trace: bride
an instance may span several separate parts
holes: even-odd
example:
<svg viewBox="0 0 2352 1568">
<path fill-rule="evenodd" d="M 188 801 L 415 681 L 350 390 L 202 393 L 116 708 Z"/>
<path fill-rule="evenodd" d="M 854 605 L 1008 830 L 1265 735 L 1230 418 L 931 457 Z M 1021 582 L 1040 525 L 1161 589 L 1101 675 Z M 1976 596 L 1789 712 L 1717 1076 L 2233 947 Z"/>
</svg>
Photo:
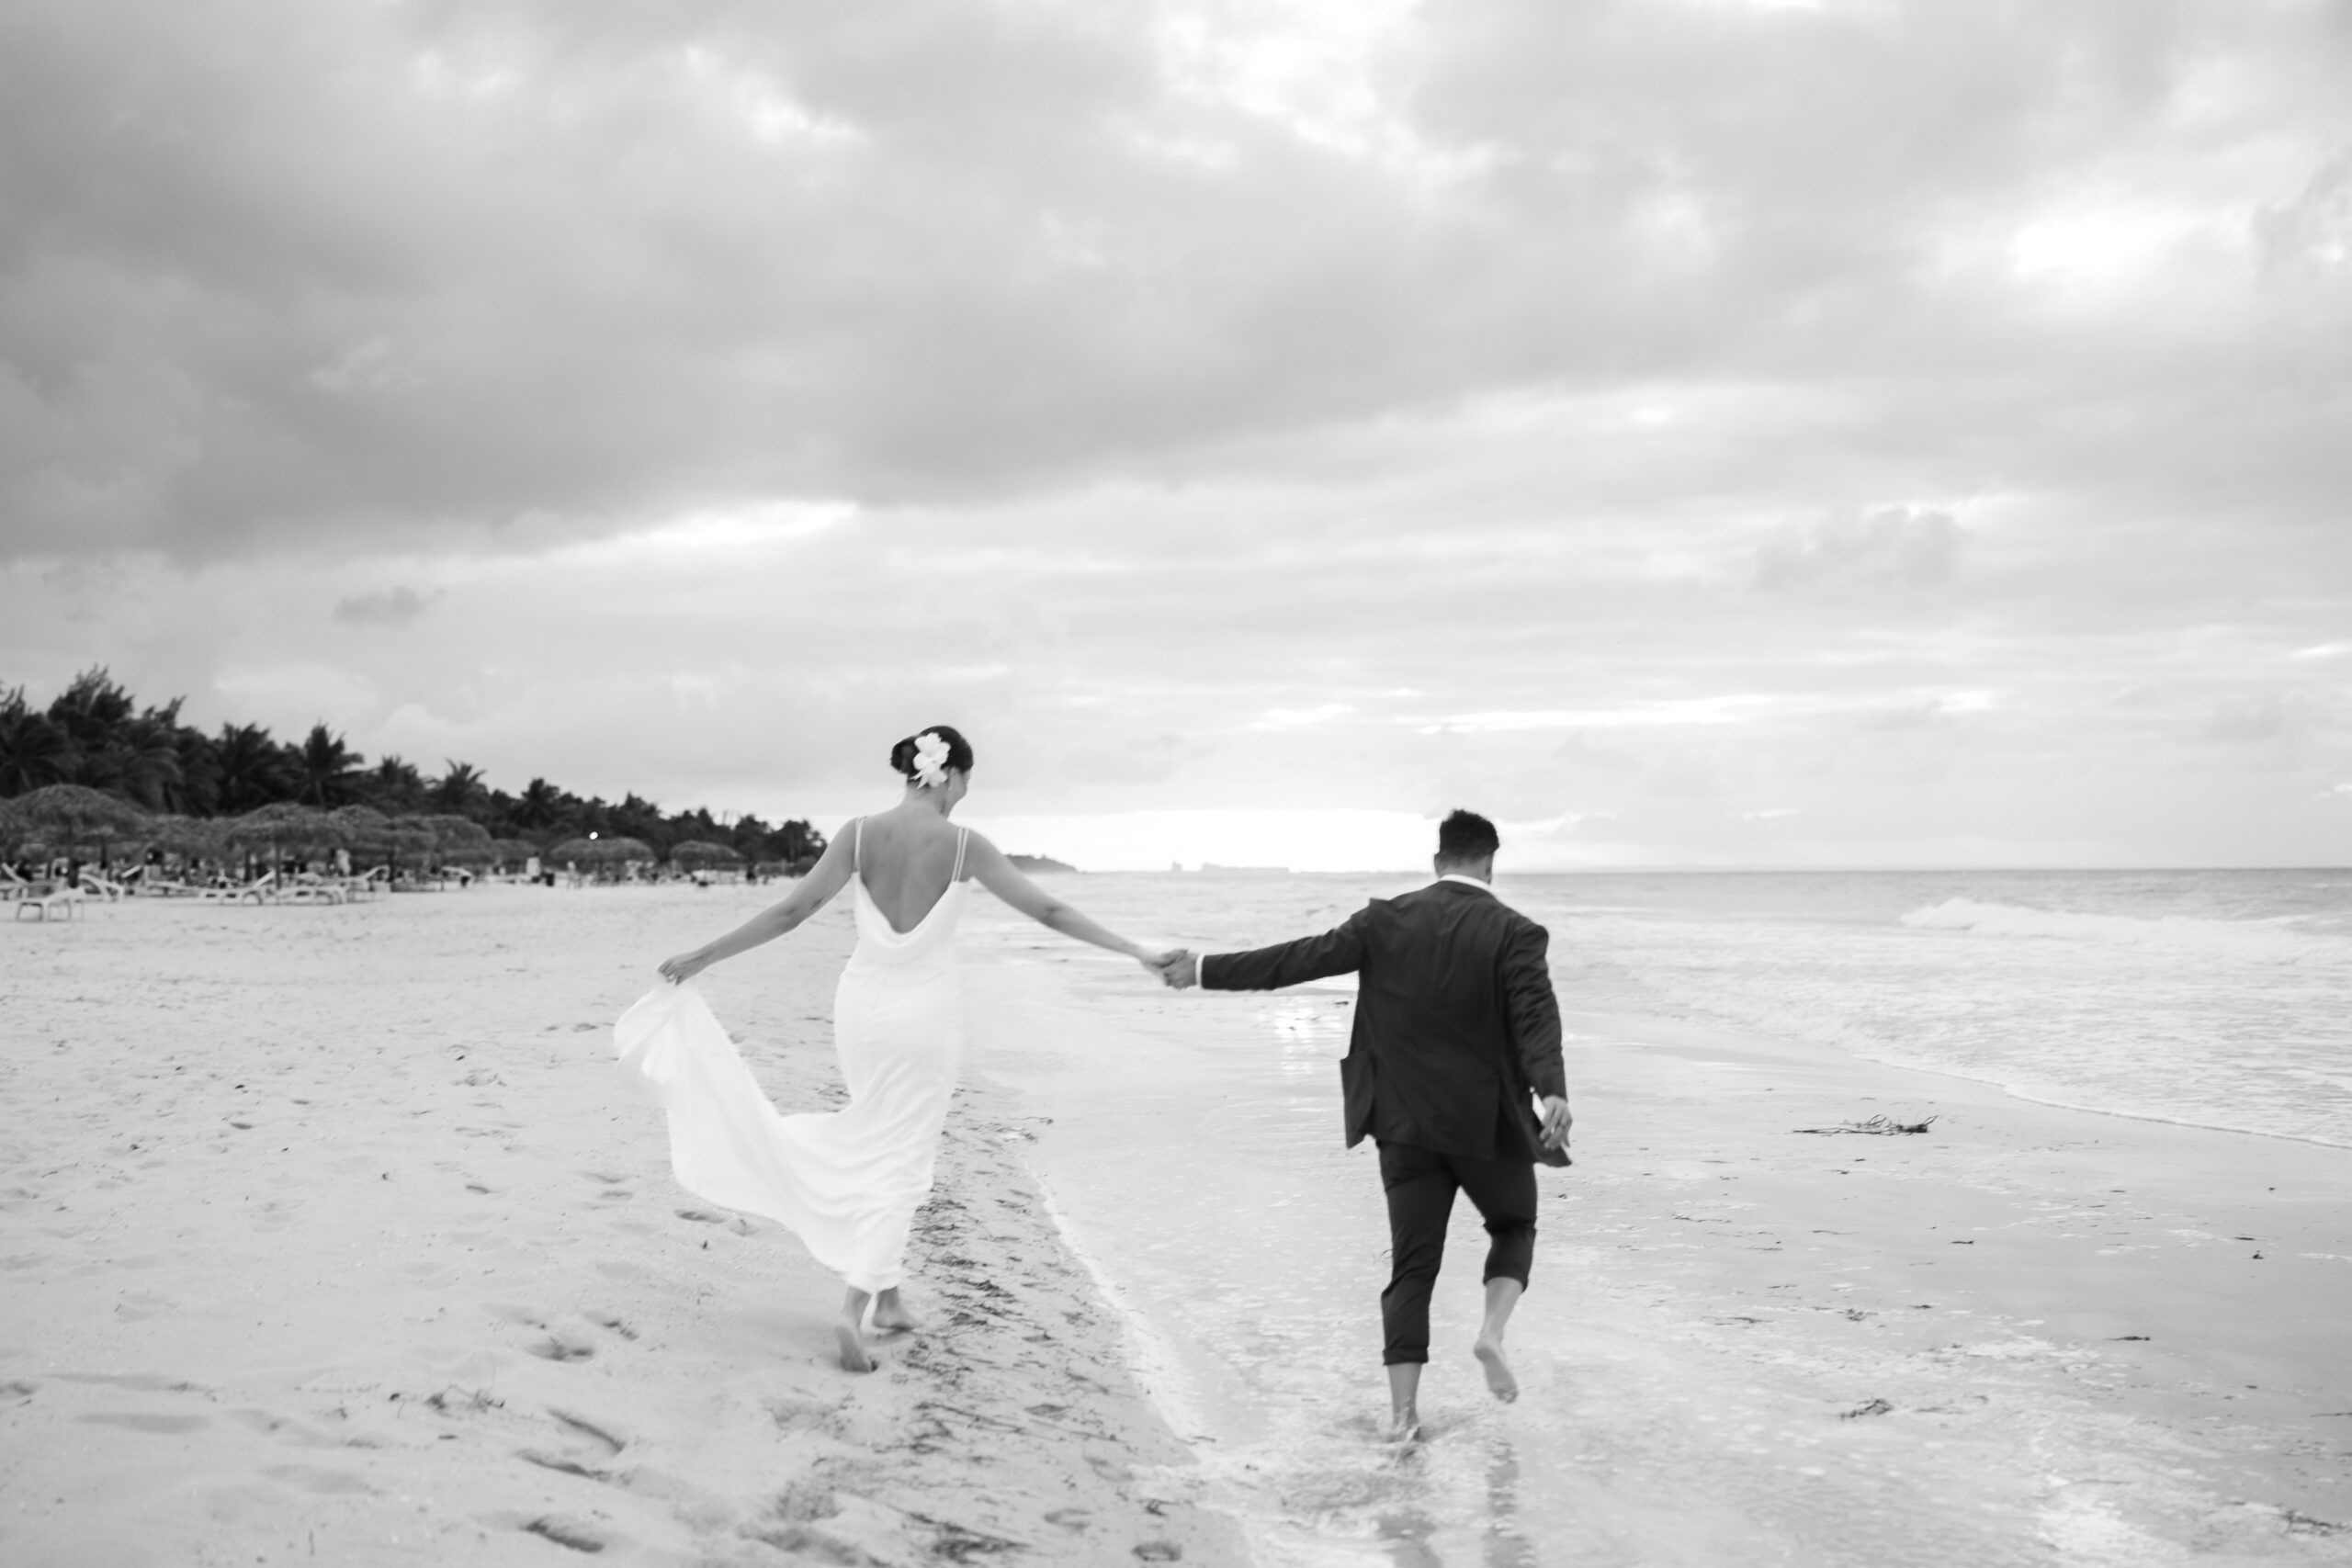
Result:
<svg viewBox="0 0 2352 1568">
<path fill-rule="evenodd" d="M 662 962 L 659 972 L 673 984 L 644 998 L 616 1026 L 624 1066 L 651 1084 L 667 1109 L 674 1174 L 683 1187 L 711 1202 L 783 1222 L 848 1286 L 836 1333 L 843 1367 L 872 1371 L 865 1327 L 889 1332 L 916 1326 L 900 1298 L 904 1250 L 912 1217 L 933 1185 L 935 1148 L 964 1049 L 954 934 L 971 880 L 1050 929 L 1134 958 L 1155 974 L 1177 954 L 1154 953 L 1116 935 L 1037 886 L 987 840 L 948 821 L 968 791 L 973 749 L 955 728 L 938 725 L 897 743 L 890 763 L 907 781 L 899 805 L 845 827 L 788 897 L 714 942 Z M 838 1112 L 782 1116 L 769 1104 L 691 982 L 703 969 L 794 931 L 847 886 L 854 886 L 858 939 L 836 990 L 836 1052 L 851 1099 Z"/>
</svg>

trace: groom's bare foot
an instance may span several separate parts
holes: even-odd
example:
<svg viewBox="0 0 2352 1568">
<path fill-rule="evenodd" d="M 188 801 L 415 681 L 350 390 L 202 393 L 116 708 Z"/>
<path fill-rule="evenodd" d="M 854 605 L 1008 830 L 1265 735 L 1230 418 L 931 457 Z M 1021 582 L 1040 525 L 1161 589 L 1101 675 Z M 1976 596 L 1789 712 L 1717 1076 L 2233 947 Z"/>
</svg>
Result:
<svg viewBox="0 0 2352 1568">
<path fill-rule="evenodd" d="M 1520 1389 L 1503 1357 L 1499 1340 L 1481 1335 L 1474 1346 L 1474 1355 L 1481 1364 L 1489 1391 L 1498 1400 L 1505 1403 L 1515 1402 Z"/>
<path fill-rule="evenodd" d="M 844 1318 L 837 1321 L 836 1334 L 842 1365 L 845 1370 L 856 1372 L 869 1372 L 876 1370 L 876 1363 L 866 1350 L 859 1325 L 851 1319 Z"/>
<path fill-rule="evenodd" d="M 1385 1435 L 1385 1441 L 1400 1450 L 1410 1450 L 1421 1441 L 1422 1434 L 1417 1414 L 1411 1410 L 1393 1414 L 1391 1422 Z"/>
</svg>

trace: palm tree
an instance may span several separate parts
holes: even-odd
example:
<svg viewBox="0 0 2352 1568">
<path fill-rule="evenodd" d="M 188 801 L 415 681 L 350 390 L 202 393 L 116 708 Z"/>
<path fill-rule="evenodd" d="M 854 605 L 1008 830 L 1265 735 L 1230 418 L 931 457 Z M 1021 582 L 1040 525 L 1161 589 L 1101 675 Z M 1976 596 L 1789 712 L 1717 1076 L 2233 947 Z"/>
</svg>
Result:
<svg viewBox="0 0 2352 1568">
<path fill-rule="evenodd" d="M 441 812 L 471 815 L 489 803 L 488 792 L 481 771 L 470 764 L 445 759 L 446 772 L 431 787 L 430 795 L 433 806 Z"/>
<path fill-rule="evenodd" d="M 294 779 L 283 749 L 258 725 L 223 725 L 214 749 L 219 773 L 217 809 L 241 813 L 284 799 L 293 793 Z"/>
<path fill-rule="evenodd" d="M 564 815 L 563 793 L 542 777 L 536 777 L 531 780 L 519 798 L 514 814 L 516 824 L 526 829 L 548 829 L 559 826 Z"/>
<path fill-rule="evenodd" d="M 48 711 L 50 721 L 64 731 L 76 750 L 87 756 L 102 752 L 137 709 L 135 700 L 128 690 L 113 681 L 107 667 L 97 666 L 83 671 L 51 703 Z"/>
<path fill-rule="evenodd" d="M 171 792 L 182 780 L 181 755 L 172 726 L 150 715 L 118 726 L 101 755 L 106 774 L 105 787 L 148 808 L 160 811 L 170 803 Z"/>
<path fill-rule="evenodd" d="M 323 722 L 315 723 L 294 756 L 298 777 L 299 798 L 321 808 L 345 804 L 355 798 L 355 775 L 364 764 L 364 757 L 351 750 L 341 735 L 330 731 Z"/>
<path fill-rule="evenodd" d="M 65 731 L 43 714 L 30 710 L 20 687 L 0 695 L 0 797 L 12 796 L 68 779 L 75 761 L 71 742 Z"/>
<path fill-rule="evenodd" d="M 178 758 L 178 778 L 166 788 L 165 807 L 172 812 L 195 817 L 209 816 L 220 806 L 220 767 L 217 748 L 210 739 L 196 728 L 175 725 L 172 733 Z M 170 708 L 175 715 L 178 705 L 175 700 Z"/>
<path fill-rule="evenodd" d="M 369 805 L 390 815 L 412 814 L 424 809 L 428 801 L 428 789 L 418 769 L 396 755 L 387 755 L 360 781 L 358 788 Z"/>
</svg>

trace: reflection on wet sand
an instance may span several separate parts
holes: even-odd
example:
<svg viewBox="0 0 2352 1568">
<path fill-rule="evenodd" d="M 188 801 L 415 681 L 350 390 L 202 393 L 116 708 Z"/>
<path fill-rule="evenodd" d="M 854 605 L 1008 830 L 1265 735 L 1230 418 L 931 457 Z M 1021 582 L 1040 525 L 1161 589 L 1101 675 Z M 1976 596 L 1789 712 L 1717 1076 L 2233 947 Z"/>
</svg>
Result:
<svg viewBox="0 0 2352 1568">
<path fill-rule="evenodd" d="M 1487 1432 L 1475 1438 L 1460 1434 L 1464 1450 L 1483 1460 L 1484 1509 L 1460 1510 L 1445 1494 L 1442 1483 L 1431 1487 L 1419 1472 L 1426 1461 L 1437 1457 L 1423 1448 L 1399 1460 L 1399 1496 L 1377 1517 L 1377 1538 L 1394 1568 L 1468 1568 L 1474 1551 L 1477 1568 L 1538 1568 L 1539 1559 L 1518 1517 L 1521 1468 L 1514 1440 L 1505 1432 Z"/>
</svg>

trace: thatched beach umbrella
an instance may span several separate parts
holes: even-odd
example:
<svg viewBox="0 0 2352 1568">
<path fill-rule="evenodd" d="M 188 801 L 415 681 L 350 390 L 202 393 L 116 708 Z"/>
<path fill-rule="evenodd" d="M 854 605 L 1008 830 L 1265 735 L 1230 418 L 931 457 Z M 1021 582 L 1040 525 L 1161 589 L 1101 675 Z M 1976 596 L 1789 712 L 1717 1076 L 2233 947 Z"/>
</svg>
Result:
<svg viewBox="0 0 2352 1568">
<path fill-rule="evenodd" d="M 305 849 L 329 849 L 345 847 L 350 836 L 345 827 L 329 813 L 300 804 L 282 802 L 261 807 L 231 821 L 224 835 L 229 845 L 243 849 L 267 845 L 274 855 L 279 846 Z"/>
<path fill-rule="evenodd" d="M 485 834 L 481 842 L 450 844 L 438 848 L 438 858 L 446 864 L 475 866 L 487 865 L 500 858 L 493 840 Z"/>
<path fill-rule="evenodd" d="M 496 838 L 492 840 L 490 847 L 493 860 L 498 863 L 521 865 L 540 853 L 538 847 L 531 840 L 510 838 Z"/>
<path fill-rule="evenodd" d="M 63 784 L 42 786 L 14 798 L 10 812 L 22 836 L 38 839 L 51 849 L 70 852 L 87 848 L 103 849 L 114 840 L 133 836 L 150 821 L 147 814 L 126 801 L 81 785 Z"/>
<path fill-rule="evenodd" d="M 548 852 L 547 859 L 555 863 L 574 863 L 593 864 L 610 864 L 629 862 L 653 862 L 659 858 L 650 846 L 636 839 L 618 836 L 601 836 L 594 838 L 574 838 L 561 841 Z"/>
<path fill-rule="evenodd" d="M 440 812 L 401 820 L 431 834 L 436 857 L 444 863 L 462 862 L 477 864 L 491 858 L 491 834 L 478 823 L 460 815 Z"/>
<path fill-rule="evenodd" d="M 670 858 L 682 868 L 692 869 L 704 867 L 741 865 L 743 860 L 741 854 L 729 846 L 707 840 L 685 840 L 673 846 Z"/>
<path fill-rule="evenodd" d="M 187 861 L 224 859 L 227 853 L 226 825 L 214 820 L 178 815 L 162 815 L 152 818 L 148 826 L 134 837 L 136 842 Z"/>
<path fill-rule="evenodd" d="M 325 811 L 294 803 L 279 802 L 259 807 L 229 822 L 224 836 L 227 846 L 245 852 L 249 857 L 255 849 L 266 848 L 272 866 L 279 860 L 282 849 L 318 851 L 345 847 L 348 836 L 345 828 Z"/>
<path fill-rule="evenodd" d="M 654 863 L 661 857 L 642 840 L 622 836 L 606 836 L 594 840 L 598 859 L 607 863 L 618 863 L 628 862 Z"/>
<path fill-rule="evenodd" d="M 392 819 L 373 807 L 354 804 L 338 807 L 327 815 L 344 832 L 344 847 L 364 854 L 389 852 L 395 845 Z"/>
<path fill-rule="evenodd" d="M 437 847 L 437 841 L 432 829 L 412 817 L 391 819 L 390 829 L 391 855 L 396 865 L 404 855 L 422 863 L 432 857 Z"/>
</svg>

